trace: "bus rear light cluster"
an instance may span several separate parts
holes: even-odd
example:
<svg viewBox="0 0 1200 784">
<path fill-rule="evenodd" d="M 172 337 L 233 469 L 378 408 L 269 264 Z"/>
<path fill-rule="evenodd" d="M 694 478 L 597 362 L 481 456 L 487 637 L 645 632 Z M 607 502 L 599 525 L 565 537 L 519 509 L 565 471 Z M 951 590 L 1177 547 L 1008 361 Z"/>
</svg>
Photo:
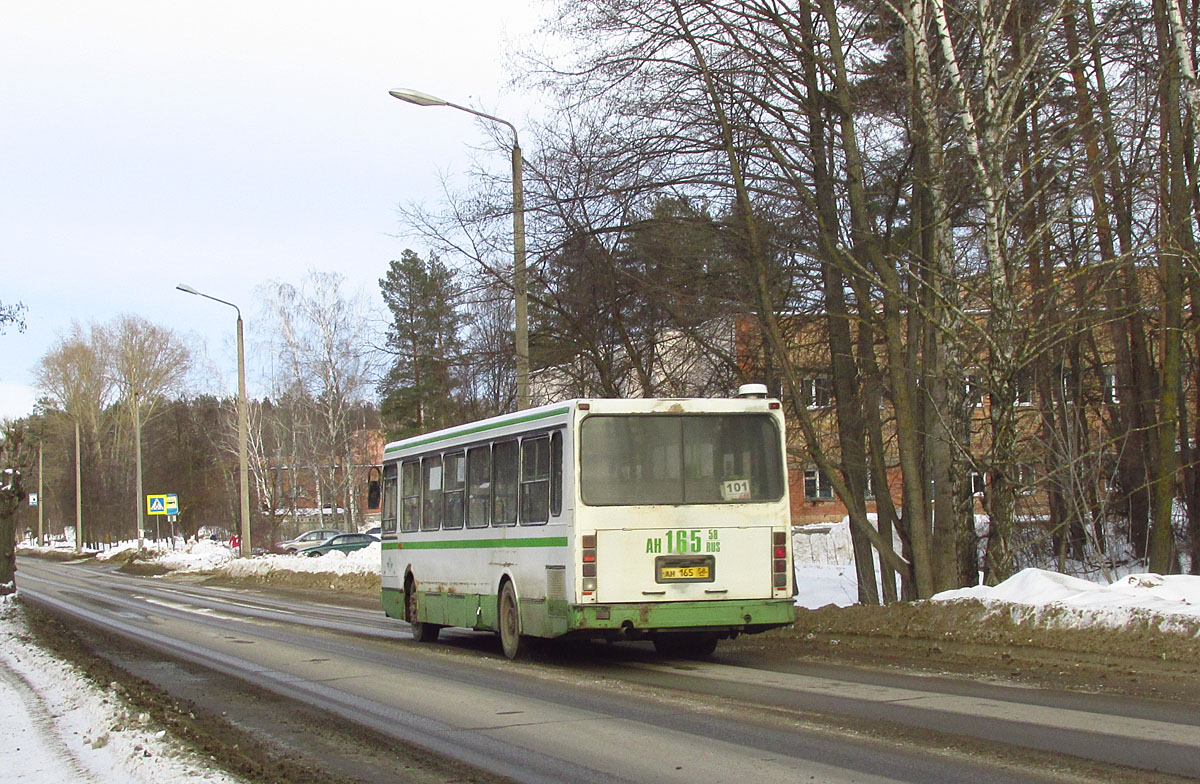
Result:
<svg viewBox="0 0 1200 784">
<path fill-rule="evenodd" d="M 594 595 L 596 588 L 596 534 L 584 534 L 581 539 L 582 547 L 582 578 L 581 591 L 586 596 Z"/>
<path fill-rule="evenodd" d="M 788 582 L 788 570 L 787 547 L 786 538 L 788 534 L 784 531 L 774 531 L 772 547 L 773 579 L 773 584 L 776 589 L 786 589 Z"/>
</svg>

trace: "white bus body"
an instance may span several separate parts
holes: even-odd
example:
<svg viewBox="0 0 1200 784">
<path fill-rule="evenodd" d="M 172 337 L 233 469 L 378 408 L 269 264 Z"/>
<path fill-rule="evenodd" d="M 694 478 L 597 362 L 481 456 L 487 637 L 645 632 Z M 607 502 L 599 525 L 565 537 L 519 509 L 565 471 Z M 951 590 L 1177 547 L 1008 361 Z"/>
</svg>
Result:
<svg viewBox="0 0 1200 784">
<path fill-rule="evenodd" d="M 518 656 L 527 637 L 651 638 L 662 651 L 700 655 L 713 651 L 716 640 L 790 624 L 794 618 L 792 557 L 783 417 L 777 400 L 737 399 L 583 399 L 548 405 L 395 442 L 384 448 L 382 600 L 386 614 L 410 621 L 419 640 L 435 639 L 439 627 L 454 626 L 499 632 L 506 656 Z"/>
</svg>

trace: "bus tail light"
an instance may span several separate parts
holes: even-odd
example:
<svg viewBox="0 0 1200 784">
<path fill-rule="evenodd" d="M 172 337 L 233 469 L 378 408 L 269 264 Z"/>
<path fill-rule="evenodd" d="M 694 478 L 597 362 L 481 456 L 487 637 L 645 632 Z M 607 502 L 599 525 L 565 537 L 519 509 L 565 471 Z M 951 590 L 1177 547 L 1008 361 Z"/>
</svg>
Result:
<svg viewBox="0 0 1200 784">
<path fill-rule="evenodd" d="M 777 590 L 786 589 L 788 582 L 788 568 L 786 531 L 774 531 L 772 535 L 772 559 L 773 585 Z"/>
<path fill-rule="evenodd" d="M 581 591 L 586 597 L 594 594 L 596 590 L 596 534 L 584 534 L 581 539 L 582 549 L 582 576 Z"/>
</svg>

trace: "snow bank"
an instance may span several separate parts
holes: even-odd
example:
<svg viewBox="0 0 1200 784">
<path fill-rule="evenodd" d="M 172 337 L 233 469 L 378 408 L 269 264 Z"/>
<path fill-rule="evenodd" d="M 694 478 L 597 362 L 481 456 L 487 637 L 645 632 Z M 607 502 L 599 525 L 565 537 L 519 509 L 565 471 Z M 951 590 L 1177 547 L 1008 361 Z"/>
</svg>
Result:
<svg viewBox="0 0 1200 784">
<path fill-rule="evenodd" d="M 208 571 L 215 570 L 237 559 L 237 553 L 225 543 L 202 538 L 177 549 L 164 549 L 152 550 L 154 563 L 172 571 Z"/>
<path fill-rule="evenodd" d="M 996 607 L 1030 608 L 1028 615 L 1040 621 L 1076 627 L 1094 625 L 1121 629 L 1135 623 L 1157 626 L 1166 630 L 1196 633 L 1200 628 L 1200 576 L 1182 575 L 1130 574 L 1109 585 L 1097 574 L 1096 581 L 1029 567 L 997 586 L 979 586 L 943 592 L 933 596 L 932 601 L 977 600 Z M 828 605 L 847 606 L 857 603 L 857 581 L 847 517 L 838 522 L 793 527 L 793 546 L 797 587 L 796 605 L 813 609 Z"/>
<path fill-rule="evenodd" d="M 381 543 L 375 542 L 362 549 L 348 553 L 334 551 L 315 557 L 292 555 L 269 555 L 248 559 L 236 559 L 220 566 L 216 571 L 236 577 L 260 577 L 275 571 L 287 571 L 305 573 L 344 574 L 379 574 L 381 563 Z"/>
<path fill-rule="evenodd" d="M 1122 628 L 1137 624 L 1149 624 L 1165 631 L 1186 632 L 1200 635 L 1200 576 L 1143 574 L 1129 575 L 1111 584 L 1099 584 L 1075 577 L 1029 567 L 996 586 L 978 586 L 947 591 L 934 595 L 931 600 L 940 602 L 976 600 L 997 608 L 1016 606 L 1033 608 L 1032 616 L 1041 621 L 1068 627 L 1100 626 Z"/>
<path fill-rule="evenodd" d="M 12 596 L 0 596 L 0 727 L 7 742 L 0 746 L 0 777 L 25 784 L 58 784 L 83 780 L 97 784 L 160 784 L 169 780 L 216 784 L 237 784 L 238 780 L 211 767 L 206 760 L 168 738 L 165 731 L 156 727 L 148 714 L 132 712 L 120 698 L 115 684 L 105 691 L 95 686 L 70 665 L 32 644 L 21 607 Z"/>
</svg>

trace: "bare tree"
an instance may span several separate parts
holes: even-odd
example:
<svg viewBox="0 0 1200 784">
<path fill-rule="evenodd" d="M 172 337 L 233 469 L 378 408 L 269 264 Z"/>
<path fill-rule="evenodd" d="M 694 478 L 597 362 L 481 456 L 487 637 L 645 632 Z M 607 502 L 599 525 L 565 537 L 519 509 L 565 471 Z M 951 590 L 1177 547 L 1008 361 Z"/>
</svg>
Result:
<svg viewBox="0 0 1200 784">
<path fill-rule="evenodd" d="M 106 338 L 104 355 L 106 368 L 118 396 L 118 401 L 129 418 L 128 424 L 131 428 L 132 446 L 135 456 L 134 497 L 139 550 L 142 546 L 143 516 L 142 427 L 155 413 L 170 394 L 179 390 L 190 367 L 190 354 L 182 340 L 170 329 L 153 324 L 138 316 L 126 315 L 120 317 L 103 332 Z"/>
<path fill-rule="evenodd" d="M 106 410 L 111 402 L 114 388 L 111 375 L 106 372 L 104 352 L 106 343 L 102 329 L 94 325 L 86 331 L 77 322 L 72 324 L 70 333 L 59 340 L 42 358 L 36 371 L 37 385 L 50 409 L 60 411 L 73 427 L 74 451 L 74 508 L 76 549 L 81 548 L 84 541 L 83 506 L 83 479 L 85 455 L 90 468 L 89 483 L 94 487 L 95 473 L 100 470 L 100 440 Z"/>
<path fill-rule="evenodd" d="M 874 6 L 829 0 L 784 4 L 766 0 L 589 0 L 561 4 L 552 30 L 572 44 L 564 58 L 531 56 L 525 76 L 558 98 L 561 109 L 538 127 L 529 164 L 535 322 L 543 327 L 541 351 L 570 383 L 609 395 L 653 388 L 660 346 L 646 338 L 678 324 L 669 302 L 692 302 L 687 285 L 641 260 L 667 257 L 688 241 L 683 233 L 645 254 L 631 253 L 655 206 L 669 200 L 705 205 L 734 275 L 723 280 L 724 315 L 751 315 L 758 327 L 753 349 L 731 366 L 779 383 L 795 430 L 794 461 L 824 472 L 850 514 L 863 602 L 894 597 L 893 569 L 908 596 L 922 596 L 975 579 L 1002 580 L 1026 559 L 1032 541 L 1054 541 L 1061 560 L 1085 558 L 1118 507 L 1135 554 L 1163 570 L 1179 568 L 1170 517 L 1183 486 L 1194 552 L 1200 555 L 1199 346 L 1193 312 L 1200 301 L 1200 264 L 1195 246 L 1200 185 L 1195 156 L 1194 16 L 1174 0 L 1143 2 L 1064 0 L 1028 3 L 897 0 Z M 448 258 L 458 252 L 503 284 L 497 216 L 504 202 L 487 177 L 471 197 L 453 201 L 444 215 L 410 214 Z M 821 373 L 831 378 L 833 416 L 812 413 L 805 400 L 808 376 Z M 900 487 L 897 500 L 876 492 L 877 519 L 868 519 L 866 490 Z M 973 515 L 981 502 L 988 530 L 980 540 Z M 871 548 L 879 558 L 883 585 L 875 587 Z M 1106 393 L 1096 380 L 1115 379 Z"/>
<path fill-rule="evenodd" d="M 280 282 L 266 286 L 264 299 L 270 339 L 279 362 L 274 371 L 276 389 L 288 391 L 293 401 L 302 402 L 307 410 L 308 431 L 312 438 L 312 450 L 308 455 L 315 476 L 319 505 L 323 506 L 327 495 L 331 506 L 345 508 L 348 524 L 356 525 L 358 512 L 353 432 L 363 425 L 354 419 L 355 404 L 363 400 L 375 378 L 374 357 L 369 350 L 367 307 L 361 294 L 350 295 L 343 292 L 344 278 L 337 273 L 310 272 L 299 286 Z M 301 465 L 292 464 L 294 483 Z"/>
</svg>

